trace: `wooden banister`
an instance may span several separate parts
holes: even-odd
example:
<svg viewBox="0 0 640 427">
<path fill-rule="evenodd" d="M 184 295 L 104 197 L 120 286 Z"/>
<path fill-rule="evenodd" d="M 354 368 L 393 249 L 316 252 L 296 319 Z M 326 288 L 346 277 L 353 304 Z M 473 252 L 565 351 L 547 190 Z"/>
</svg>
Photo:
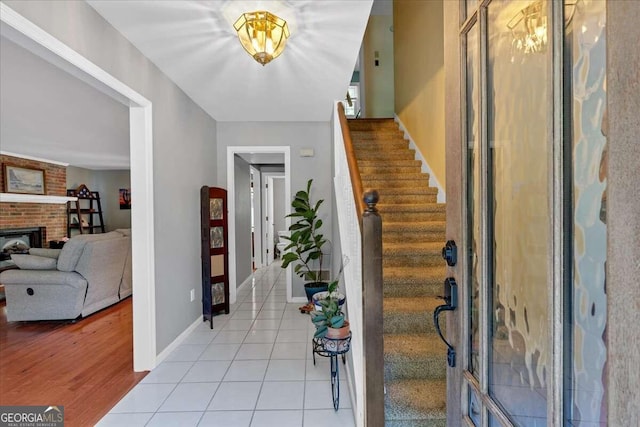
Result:
<svg viewBox="0 0 640 427">
<path fill-rule="evenodd" d="M 360 199 L 366 207 L 362 219 L 362 242 L 363 324 L 363 338 L 365 361 L 364 384 L 365 396 L 364 400 L 365 426 L 370 427 L 383 427 L 385 423 L 384 404 L 384 370 L 383 339 L 383 291 L 382 242 L 382 219 L 376 207 L 379 200 L 378 192 L 374 190 L 368 190 Z"/>
<path fill-rule="evenodd" d="M 351 136 L 343 104 L 339 102 L 338 107 L 338 114 L 344 142 L 350 178 L 352 183 L 354 198 L 356 204 L 359 222 L 362 231 L 362 217 L 365 210 L 365 204 L 362 198 L 363 193 L 363 187 Z"/>
<path fill-rule="evenodd" d="M 384 427 L 385 422 L 384 407 L 384 364 L 383 341 L 383 312 L 382 219 L 376 207 L 380 197 L 376 190 L 363 190 L 362 182 L 349 127 L 342 103 L 338 103 L 337 109 L 352 189 L 361 235 L 360 247 L 362 288 L 361 301 L 362 318 L 363 384 L 364 395 L 362 402 L 365 427 Z M 340 175 L 347 175 L 340 170 Z M 346 193 L 341 197 L 349 197 Z"/>
</svg>

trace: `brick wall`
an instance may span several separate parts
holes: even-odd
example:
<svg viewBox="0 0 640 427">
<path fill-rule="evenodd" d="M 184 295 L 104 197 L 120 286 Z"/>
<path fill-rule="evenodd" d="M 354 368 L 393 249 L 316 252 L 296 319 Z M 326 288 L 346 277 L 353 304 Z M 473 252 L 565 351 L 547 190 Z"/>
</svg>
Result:
<svg viewBox="0 0 640 427">
<path fill-rule="evenodd" d="M 67 220 L 66 213 L 66 204 L 15 203 L 2 202 L 0 206 L 0 229 L 32 227 L 46 227 L 44 241 L 60 239 L 66 235 Z M 45 191 L 47 195 L 58 196 L 66 196 L 66 167 L 58 165 L 8 156 L 0 154 L 0 161 L 2 165 L 7 164 L 29 168 L 41 169 L 45 171 Z M 0 180 L 3 192 L 5 191 L 4 166 L 0 170 Z"/>
</svg>

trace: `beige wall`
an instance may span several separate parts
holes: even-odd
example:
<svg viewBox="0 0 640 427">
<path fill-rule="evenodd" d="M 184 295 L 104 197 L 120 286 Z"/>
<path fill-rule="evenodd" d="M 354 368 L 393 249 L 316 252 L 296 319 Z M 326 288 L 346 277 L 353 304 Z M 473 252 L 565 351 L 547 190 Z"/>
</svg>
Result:
<svg viewBox="0 0 640 427">
<path fill-rule="evenodd" d="M 394 45 L 393 34 L 390 30 L 393 24 L 393 16 L 370 16 L 363 41 L 364 53 L 364 64 L 361 65 L 364 71 L 365 97 L 365 113 L 367 118 L 389 118 L 394 116 Z M 374 65 L 376 58 L 379 66 Z M 378 51 L 378 58 L 374 56 Z"/>
<path fill-rule="evenodd" d="M 395 74 L 395 111 L 421 152 L 439 183 L 444 188 L 446 184 L 445 169 L 444 120 L 444 72 L 443 1 L 428 1 L 395 0 L 393 9 Z"/>
</svg>

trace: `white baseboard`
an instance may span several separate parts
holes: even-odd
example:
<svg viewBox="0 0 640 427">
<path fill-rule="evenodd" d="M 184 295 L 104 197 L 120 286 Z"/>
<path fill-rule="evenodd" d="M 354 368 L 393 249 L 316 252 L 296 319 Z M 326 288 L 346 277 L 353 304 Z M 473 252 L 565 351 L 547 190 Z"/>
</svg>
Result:
<svg viewBox="0 0 640 427">
<path fill-rule="evenodd" d="M 236 290 L 236 295 L 238 291 L 242 290 L 245 286 L 250 286 L 248 285 L 252 282 L 253 274 L 251 274 L 246 278 Z"/>
<path fill-rule="evenodd" d="M 404 132 L 404 137 L 410 141 L 410 148 L 415 150 L 416 156 L 416 160 L 420 160 L 422 165 L 422 173 L 428 173 L 430 178 L 429 185 L 438 189 L 437 202 L 440 203 L 446 203 L 446 194 L 445 190 L 438 181 L 428 163 L 422 154 L 420 150 L 404 125 L 397 115 L 398 114 L 394 114 L 394 120 L 398 123 L 400 130 Z"/>
<path fill-rule="evenodd" d="M 290 301 L 288 302 L 293 303 L 301 303 L 303 304 L 308 302 L 307 298 L 305 297 L 292 297 Z"/>
<path fill-rule="evenodd" d="M 199 326 L 203 322 L 202 315 L 199 315 L 197 319 L 186 329 L 158 355 L 156 357 L 155 367 L 156 367 L 165 360 L 168 355 L 174 350 L 189 336 L 191 332 Z"/>
<path fill-rule="evenodd" d="M 350 367 L 351 366 L 348 362 L 344 367 L 345 368 L 349 392 L 351 401 L 351 405 L 353 417 L 356 424 L 358 423 L 358 417 L 356 401 L 358 404 L 362 404 L 362 399 L 357 400 L 355 392 L 355 386 L 353 382 L 354 375 L 353 377 Z M 348 357 L 352 357 L 352 352 L 350 352 Z"/>
</svg>

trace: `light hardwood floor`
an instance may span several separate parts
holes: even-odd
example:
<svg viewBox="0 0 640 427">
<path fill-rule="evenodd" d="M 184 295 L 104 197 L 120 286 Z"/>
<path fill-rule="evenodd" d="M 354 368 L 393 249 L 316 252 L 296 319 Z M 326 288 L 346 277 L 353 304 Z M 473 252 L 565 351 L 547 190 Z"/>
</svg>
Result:
<svg viewBox="0 0 640 427">
<path fill-rule="evenodd" d="M 146 373 L 133 373 L 132 304 L 130 297 L 122 302 L 74 323 L 59 321 L 21 322 L 7 322 L 5 302 L 0 303 L 0 405 L 64 405 L 66 426 L 93 426 L 132 388 L 145 377 Z"/>
</svg>

